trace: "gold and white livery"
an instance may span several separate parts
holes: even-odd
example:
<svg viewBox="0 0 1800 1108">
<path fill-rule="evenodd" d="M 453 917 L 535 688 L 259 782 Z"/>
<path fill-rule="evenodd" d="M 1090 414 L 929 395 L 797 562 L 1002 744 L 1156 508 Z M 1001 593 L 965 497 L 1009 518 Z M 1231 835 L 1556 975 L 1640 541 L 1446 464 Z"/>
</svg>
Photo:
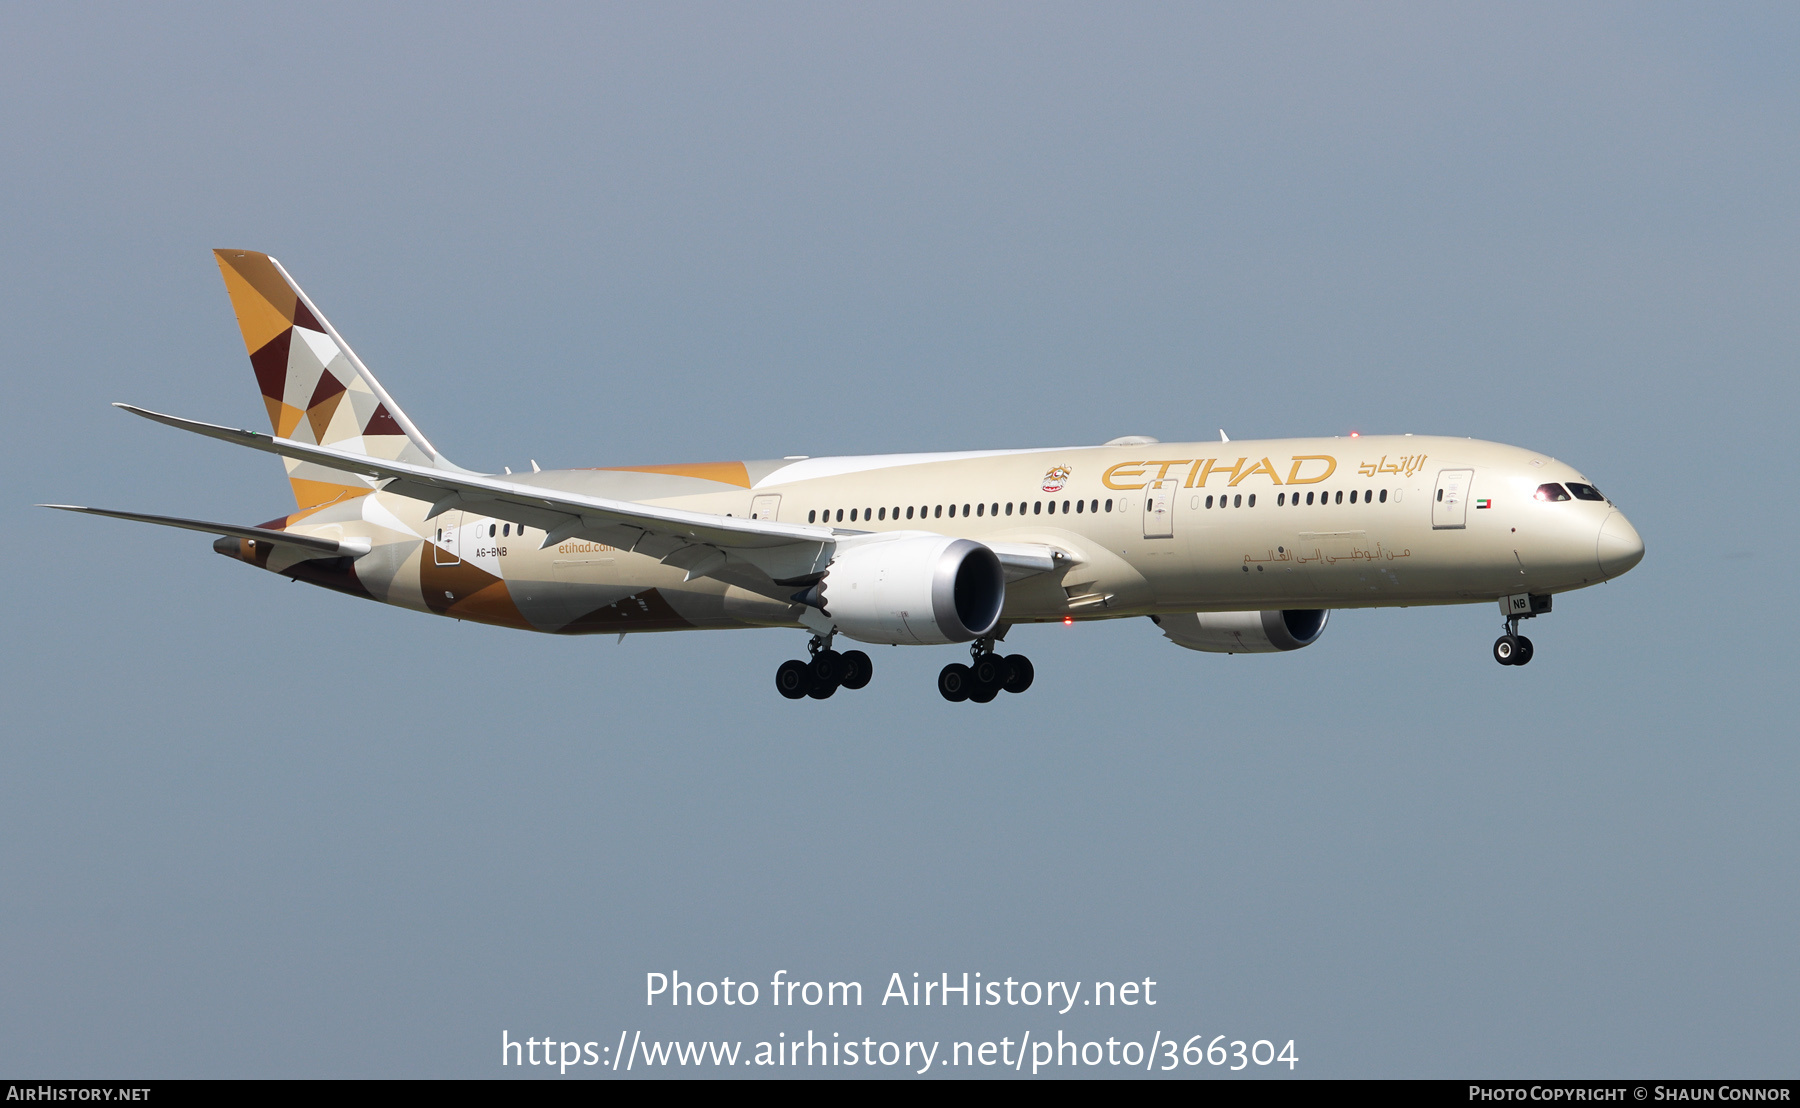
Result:
<svg viewBox="0 0 1800 1108">
<path fill-rule="evenodd" d="M 1135 435 L 1095 446 L 675 464 L 484 474 L 454 466 L 427 440 L 276 260 L 252 251 L 215 251 L 269 417 L 270 434 L 119 406 L 137 415 L 283 458 L 297 510 L 256 527 L 60 505 L 54 507 L 215 533 L 215 551 L 300 581 L 458 619 L 565 635 L 784 626 L 811 632 L 809 657 L 779 666 L 777 691 L 796 700 L 866 686 L 873 668 L 864 651 L 832 649 L 837 637 L 880 644 L 971 644 L 971 663 L 945 666 L 938 687 L 946 699 L 984 702 L 1031 685 L 1032 663 L 994 649 L 1014 624 L 1148 616 L 1173 643 L 1203 652 L 1252 653 L 1298 649 L 1318 640 L 1331 608 L 1498 602 L 1506 628 L 1492 649 L 1501 664 L 1525 665 L 1533 651 L 1518 622 L 1549 612 L 1553 595 L 1618 577 L 1642 559 L 1642 540 L 1623 514 L 1576 468 L 1526 449 L 1467 439 L 1407 435 L 1169 443 Z"/>
</svg>

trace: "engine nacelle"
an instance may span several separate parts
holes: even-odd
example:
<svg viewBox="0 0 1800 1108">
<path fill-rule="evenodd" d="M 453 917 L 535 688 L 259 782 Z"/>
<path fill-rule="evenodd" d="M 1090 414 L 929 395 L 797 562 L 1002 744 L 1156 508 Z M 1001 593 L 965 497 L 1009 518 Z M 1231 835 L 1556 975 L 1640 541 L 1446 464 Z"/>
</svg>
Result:
<svg viewBox="0 0 1800 1108">
<path fill-rule="evenodd" d="M 993 551 L 971 540 L 941 536 L 919 536 L 842 547 L 809 596 L 846 636 L 866 643 L 924 645 L 968 642 L 991 633 L 997 624 L 1004 601 L 1004 572 Z"/>
<path fill-rule="evenodd" d="M 1268 610 L 1264 611 L 1187 613 L 1151 617 L 1169 639 L 1182 647 L 1200 651 L 1226 653 L 1258 653 L 1294 650 L 1310 645 L 1320 637 L 1328 620 L 1329 610 Z"/>
</svg>

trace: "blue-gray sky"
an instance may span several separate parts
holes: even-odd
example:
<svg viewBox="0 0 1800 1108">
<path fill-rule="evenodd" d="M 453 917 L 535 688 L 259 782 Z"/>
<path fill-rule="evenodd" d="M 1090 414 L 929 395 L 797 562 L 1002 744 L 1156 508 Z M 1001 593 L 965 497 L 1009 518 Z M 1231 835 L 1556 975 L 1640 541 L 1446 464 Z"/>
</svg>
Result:
<svg viewBox="0 0 1800 1108">
<path fill-rule="evenodd" d="M 9 5 L 0 22 L 0 308 L 11 431 L 0 442 L 23 544 L 6 584 L 0 784 L 0 1072 L 39 1076 L 498 1076 L 499 1032 L 610 1041 L 621 1029 L 753 1039 L 815 1031 L 897 1038 L 1220 1034 L 1297 1041 L 1305 1076 L 1794 1074 L 1800 990 L 1792 482 L 1800 247 L 1800 17 L 1791 5 L 909 5 L 587 7 Z M 822 703 L 778 700 L 771 671 L 804 645 L 799 631 L 559 640 L 434 619 L 297 586 L 213 555 L 203 537 L 27 510 L 46 499 L 256 522 L 290 503 L 275 463 L 114 413 L 114 399 L 246 426 L 264 417 L 209 248 L 264 249 L 280 258 L 445 454 L 470 467 L 607 464 L 1202 437 L 1408 431 L 1498 438 L 1583 467 L 1644 533 L 1649 555 L 1624 580 L 1559 599 L 1526 670 L 1493 665 L 1491 607 L 1340 613 L 1319 645 L 1284 657 L 1211 657 L 1174 649 L 1145 621 L 1015 632 L 1038 666 L 1037 687 L 984 708 L 942 703 L 930 682 L 959 649 L 878 650 L 872 687 Z M 894 970 L 1043 979 L 1156 978 L 1162 1003 L 1126 1014 L 645 1012 L 643 974 L 673 968 L 691 977 L 885 979 Z"/>
</svg>

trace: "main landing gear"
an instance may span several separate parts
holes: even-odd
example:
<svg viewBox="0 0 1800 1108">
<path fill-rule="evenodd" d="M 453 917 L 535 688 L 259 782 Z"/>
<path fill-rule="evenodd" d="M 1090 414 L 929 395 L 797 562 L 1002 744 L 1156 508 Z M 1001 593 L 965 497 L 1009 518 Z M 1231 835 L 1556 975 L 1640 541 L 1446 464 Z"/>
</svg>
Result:
<svg viewBox="0 0 1800 1108">
<path fill-rule="evenodd" d="M 777 689 L 783 697 L 790 699 L 812 698 L 822 700 L 830 697 L 841 687 L 855 691 L 865 687 L 872 677 L 873 669 L 872 661 L 866 653 L 856 650 L 840 653 L 830 648 L 830 636 L 813 636 L 809 644 L 809 660 L 789 660 L 778 667 L 776 678 Z"/>
<path fill-rule="evenodd" d="M 1534 649 L 1530 639 L 1518 634 L 1518 618 L 1507 619 L 1507 631 L 1494 642 L 1493 655 L 1498 664 L 1520 666 L 1528 664 L 1533 656 Z"/>
<path fill-rule="evenodd" d="M 945 699 L 954 702 L 969 701 L 988 704 L 1001 692 L 1022 693 L 1030 687 L 1034 678 L 1034 666 L 1024 654 L 1003 656 L 994 652 L 992 639 L 980 639 L 971 646 L 972 662 L 968 665 L 953 662 L 939 673 L 938 690 Z"/>
</svg>

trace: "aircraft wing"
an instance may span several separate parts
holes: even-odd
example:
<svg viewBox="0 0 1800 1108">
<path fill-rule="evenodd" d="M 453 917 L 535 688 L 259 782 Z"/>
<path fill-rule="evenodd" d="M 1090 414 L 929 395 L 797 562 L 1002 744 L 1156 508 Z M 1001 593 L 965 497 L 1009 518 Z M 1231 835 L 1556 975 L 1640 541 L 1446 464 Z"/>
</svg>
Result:
<svg viewBox="0 0 1800 1108">
<path fill-rule="evenodd" d="M 357 556 L 369 552 L 368 540 L 353 539 L 341 541 L 265 528 L 71 505 L 45 504 L 37 506 L 48 508 L 148 523 L 175 528 L 289 546 L 328 556 L 345 555 Z"/>
<path fill-rule="evenodd" d="M 735 517 L 610 499 L 550 489 L 496 477 L 388 459 L 157 413 L 126 404 L 114 406 L 159 423 L 258 450 L 390 482 L 383 490 L 432 504 L 428 518 L 456 508 L 540 529 L 543 548 L 577 537 L 648 555 L 686 571 L 688 579 L 708 575 L 783 599 L 791 588 L 813 583 L 828 565 L 838 542 L 859 536 L 825 527 Z M 1069 553 L 1036 544 L 997 543 L 992 546 L 1011 580 L 1070 564 Z"/>
</svg>

